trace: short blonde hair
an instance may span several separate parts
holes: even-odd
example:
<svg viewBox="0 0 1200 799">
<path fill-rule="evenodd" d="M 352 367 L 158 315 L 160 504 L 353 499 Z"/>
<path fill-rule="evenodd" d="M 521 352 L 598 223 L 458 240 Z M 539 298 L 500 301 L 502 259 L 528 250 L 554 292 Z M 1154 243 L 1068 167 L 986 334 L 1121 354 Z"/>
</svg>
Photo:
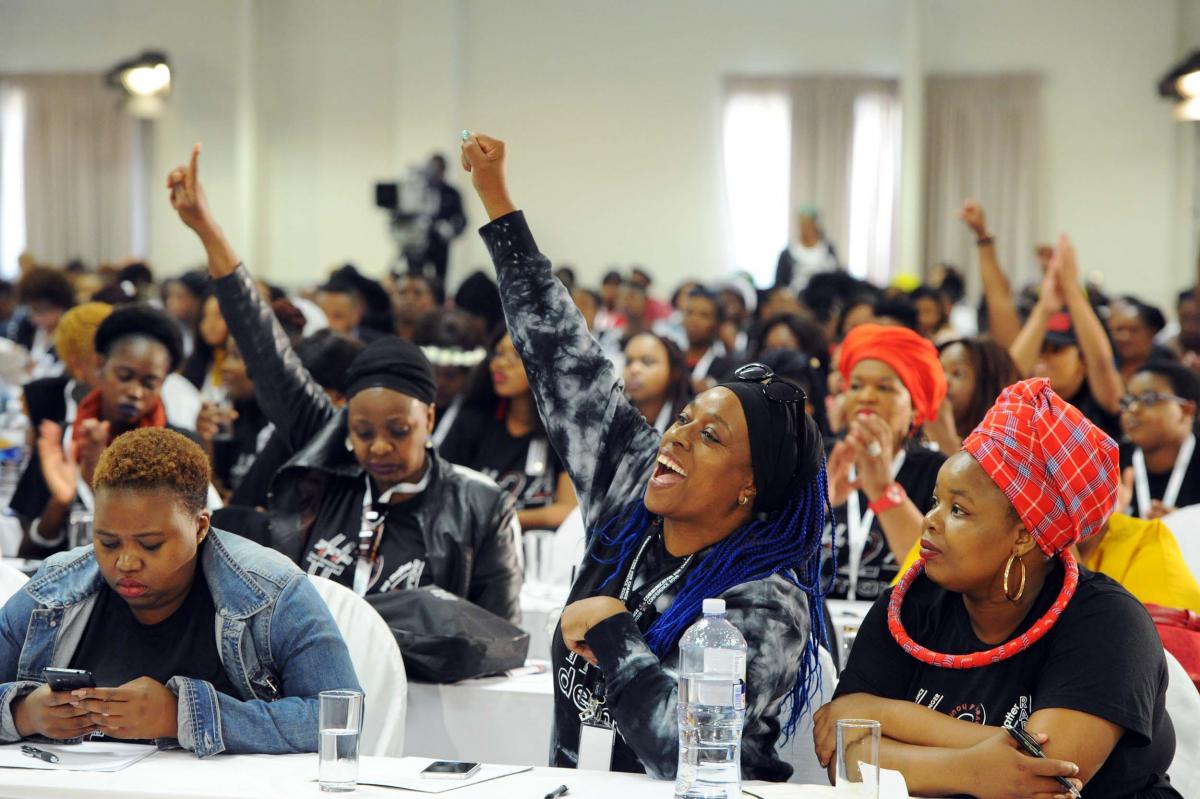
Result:
<svg viewBox="0 0 1200 799">
<path fill-rule="evenodd" d="M 134 430 L 118 436 L 102 453 L 94 473 L 93 486 L 98 493 L 101 489 L 166 490 L 176 495 L 189 511 L 198 513 L 206 507 L 211 473 L 209 460 L 203 450 L 189 438 L 165 428 L 148 427 Z"/>
<path fill-rule="evenodd" d="M 96 331 L 100 325 L 113 311 L 113 307 L 107 303 L 97 302 L 89 302 L 74 307 L 63 314 L 55 330 L 55 348 L 61 360 L 68 364 L 82 360 L 93 361 L 96 353 L 94 341 Z"/>
</svg>

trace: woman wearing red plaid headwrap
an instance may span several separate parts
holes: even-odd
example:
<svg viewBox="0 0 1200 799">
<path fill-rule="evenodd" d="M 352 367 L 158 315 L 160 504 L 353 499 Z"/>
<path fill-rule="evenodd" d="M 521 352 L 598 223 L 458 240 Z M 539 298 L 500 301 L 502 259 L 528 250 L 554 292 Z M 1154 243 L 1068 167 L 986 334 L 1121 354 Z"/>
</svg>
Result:
<svg viewBox="0 0 1200 799">
<path fill-rule="evenodd" d="M 1046 379 L 1032 379 L 1010 386 L 958 452 L 940 470 L 931 511 L 925 516 L 920 558 L 892 591 L 873 606 L 859 633 L 833 701 L 815 714 L 815 745 L 822 764 L 833 758 L 835 721 L 840 718 L 873 718 L 883 722 L 882 765 L 903 771 L 911 791 L 923 795 L 970 794 L 977 797 L 1066 796 L 1056 777 L 1066 777 L 1090 799 L 1179 799 L 1165 775 L 1175 752 L 1174 730 L 1164 708 L 1166 668 L 1161 641 L 1142 606 L 1113 580 L 1078 567 L 1071 546 L 1100 530 L 1117 500 L 1117 444 L 1052 391 Z M 1048 759 L 1035 760 L 1020 752 L 1002 726 L 1025 727 L 1042 745 Z"/>
<path fill-rule="evenodd" d="M 914 437 L 924 423 L 935 418 L 948 389 L 937 351 L 931 343 L 913 331 L 902 327 L 865 324 L 855 327 L 842 342 L 838 366 L 845 384 L 843 412 L 849 423 L 845 437 L 833 449 L 829 458 L 830 495 L 835 511 L 833 539 L 837 548 L 837 575 L 831 575 L 832 551 L 825 562 L 825 577 L 834 577 L 830 598 L 874 601 L 892 582 L 904 557 L 920 537 L 922 514 L 928 503 L 936 477 L 945 456 L 915 443 Z"/>
</svg>

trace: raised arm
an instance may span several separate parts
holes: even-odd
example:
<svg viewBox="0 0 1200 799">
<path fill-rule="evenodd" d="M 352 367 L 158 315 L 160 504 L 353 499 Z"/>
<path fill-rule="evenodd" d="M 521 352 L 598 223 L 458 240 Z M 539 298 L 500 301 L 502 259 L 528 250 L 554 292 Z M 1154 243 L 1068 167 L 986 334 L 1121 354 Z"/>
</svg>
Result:
<svg viewBox="0 0 1200 799">
<path fill-rule="evenodd" d="M 988 316 L 988 333 L 1003 347 L 1010 347 L 1015 340 L 1021 328 L 1010 285 L 998 261 L 993 237 L 988 230 L 983 209 L 977 202 L 968 199 L 959 215 L 976 236 L 980 266 L 980 274 Z"/>
<path fill-rule="evenodd" d="M 321 387 L 313 380 L 298 358 L 277 319 L 211 213 L 198 174 L 200 147 L 198 143 L 193 149 L 188 165 L 175 168 L 167 178 L 171 203 L 182 221 L 197 234 L 206 251 L 210 276 L 213 280 L 223 317 L 246 362 L 260 406 L 267 417 L 286 438 L 292 450 L 297 451 L 335 415 L 336 411 Z"/>
<path fill-rule="evenodd" d="M 1059 285 L 1059 265 L 1052 261 L 1044 276 L 1038 300 L 1017 337 L 1009 347 L 1009 352 L 1023 378 L 1032 375 L 1042 348 L 1050 317 L 1061 310 L 1063 302 Z"/>
<path fill-rule="evenodd" d="M 1105 328 L 1093 309 L 1080 277 L 1075 251 L 1069 238 L 1065 234 L 1060 237 L 1054 256 L 1059 265 L 1059 283 L 1061 292 L 1072 321 L 1086 366 L 1088 384 L 1093 396 L 1101 407 L 1110 414 L 1119 414 L 1119 402 L 1124 393 L 1124 383 L 1116 366 L 1113 350 Z"/>
<path fill-rule="evenodd" d="M 613 513 L 641 489 L 654 460 L 659 436 L 626 398 L 615 371 L 588 328 L 564 286 L 552 274 L 550 261 L 540 253 L 524 218 L 510 199 L 504 173 L 505 151 L 503 142 L 478 134 L 463 142 L 462 159 L 491 222 L 480 230 L 495 265 L 508 330 L 525 366 L 538 409 L 549 439 L 573 481 L 587 528 Z"/>
</svg>

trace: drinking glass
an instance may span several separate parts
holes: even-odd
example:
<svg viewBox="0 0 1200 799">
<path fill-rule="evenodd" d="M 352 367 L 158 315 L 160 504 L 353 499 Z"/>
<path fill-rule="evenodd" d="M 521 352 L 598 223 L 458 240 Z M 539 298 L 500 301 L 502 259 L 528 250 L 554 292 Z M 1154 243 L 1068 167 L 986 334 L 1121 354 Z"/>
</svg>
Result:
<svg viewBox="0 0 1200 799">
<path fill-rule="evenodd" d="M 92 532 L 94 517 L 92 511 L 77 509 L 71 511 L 68 524 L 68 548 L 71 549 L 92 543 Z"/>
<path fill-rule="evenodd" d="M 836 736 L 837 740 L 836 793 L 840 796 L 861 797 L 865 799 L 879 799 L 879 752 L 881 736 L 881 726 L 879 721 L 862 719 L 844 719 L 836 722 Z"/>
<path fill-rule="evenodd" d="M 362 692 L 338 690 L 320 692 L 319 697 L 319 787 L 324 792 L 347 792 L 356 790 L 357 783 L 359 754 L 359 741 L 362 727 L 363 697 Z"/>
</svg>

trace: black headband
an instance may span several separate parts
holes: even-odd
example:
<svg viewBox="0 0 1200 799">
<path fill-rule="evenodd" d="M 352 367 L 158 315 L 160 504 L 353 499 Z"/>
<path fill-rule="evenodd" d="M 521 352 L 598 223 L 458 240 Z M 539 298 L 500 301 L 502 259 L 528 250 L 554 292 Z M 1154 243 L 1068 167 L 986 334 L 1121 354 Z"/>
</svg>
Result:
<svg viewBox="0 0 1200 799">
<path fill-rule="evenodd" d="M 805 395 L 797 386 L 772 374 L 764 367 L 760 367 L 769 375 L 768 382 L 744 379 L 721 384 L 738 398 L 746 418 L 756 490 L 753 511 L 760 513 L 771 513 L 783 508 L 816 473 L 820 466 L 823 446 L 821 436 L 815 423 L 804 409 Z M 779 397 L 794 392 L 795 401 L 783 401 L 768 395 L 767 388 L 776 383 L 786 384 L 787 389 L 771 392 Z"/>
<path fill-rule="evenodd" d="M 390 336 L 374 341 L 355 357 L 346 374 L 346 397 L 351 398 L 360 391 L 370 388 L 386 388 L 412 397 L 426 404 L 432 404 L 436 396 L 436 385 L 430 363 L 419 347 L 397 336 Z"/>
</svg>

